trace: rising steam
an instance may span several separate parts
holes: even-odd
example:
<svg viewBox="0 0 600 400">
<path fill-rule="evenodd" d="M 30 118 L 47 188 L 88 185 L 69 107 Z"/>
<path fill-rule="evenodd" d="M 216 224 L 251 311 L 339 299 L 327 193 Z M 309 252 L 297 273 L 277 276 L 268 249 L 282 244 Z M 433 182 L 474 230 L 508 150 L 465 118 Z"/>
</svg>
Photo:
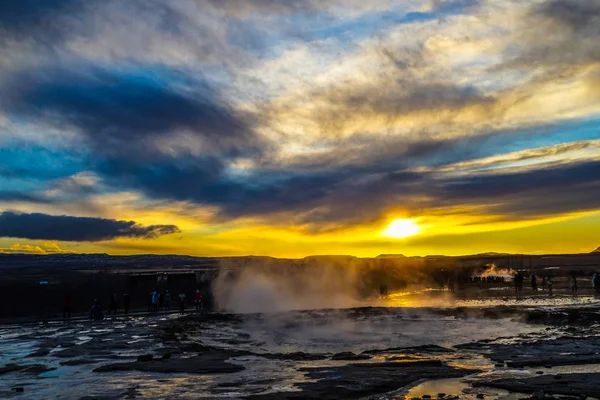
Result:
<svg viewBox="0 0 600 400">
<path fill-rule="evenodd" d="M 331 265 L 322 265 L 318 267 L 286 268 L 279 265 L 273 265 L 263 262 L 249 264 L 242 268 L 226 271 L 222 271 L 213 283 L 213 289 L 217 308 L 232 312 L 241 313 L 275 312 L 293 310 L 325 308 L 346 308 L 356 305 L 359 298 L 357 274 L 354 268 L 342 268 Z"/>
</svg>

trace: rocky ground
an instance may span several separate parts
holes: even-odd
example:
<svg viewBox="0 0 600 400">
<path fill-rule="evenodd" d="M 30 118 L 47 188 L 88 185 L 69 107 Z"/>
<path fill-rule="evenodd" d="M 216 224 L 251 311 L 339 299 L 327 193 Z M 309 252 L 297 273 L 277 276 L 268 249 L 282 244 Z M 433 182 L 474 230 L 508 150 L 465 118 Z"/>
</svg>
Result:
<svg viewBox="0 0 600 400">
<path fill-rule="evenodd" d="M 572 304 L 524 305 L 479 307 L 423 308 L 406 309 L 378 307 L 281 313 L 274 315 L 238 315 L 214 313 L 149 317 L 118 317 L 94 324 L 84 321 L 69 324 L 51 323 L 20 327 L 0 328 L 0 398 L 64 398 L 87 399 L 160 398 L 343 399 L 461 398 L 472 399 L 562 399 L 600 398 L 600 304 L 580 301 Z"/>
</svg>

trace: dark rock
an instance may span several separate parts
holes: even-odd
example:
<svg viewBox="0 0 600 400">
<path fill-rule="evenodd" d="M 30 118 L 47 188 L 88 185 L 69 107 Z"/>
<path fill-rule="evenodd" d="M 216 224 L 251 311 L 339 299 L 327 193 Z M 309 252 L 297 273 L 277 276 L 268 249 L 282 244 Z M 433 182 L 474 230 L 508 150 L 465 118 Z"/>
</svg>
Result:
<svg viewBox="0 0 600 400">
<path fill-rule="evenodd" d="M 50 351 L 46 349 L 41 349 L 37 351 L 30 354 L 26 356 L 26 358 L 41 357 L 43 357 L 49 354 Z"/>
<path fill-rule="evenodd" d="M 1 375 L 12 372 L 19 371 L 25 368 L 25 366 L 21 366 L 16 364 L 8 364 L 0 368 L 0 375 Z"/>
<path fill-rule="evenodd" d="M 170 359 L 172 357 L 171 353 L 166 353 L 162 355 L 161 358 L 161 359 L 166 360 Z"/>
<path fill-rule="evenodd" d="M 446 397 L 446 393 L 438 393 L 437 397 L 438 399 L 442 399 L 442 398 Z"/>
<path fill-rule="evenodd" d="M 539 391 L 543 391 L 547 395 L 558 395 L 577 396 L 581 395 L 593 397 L 597 396 L 598 381 L 600 381 L 600 373 L 572 373 L 574 374 L 554 375 L 543 375 L 534 377 L 527 379 L 516 379 L 512 378 L 496 380 L 487 382 L 483 381 L 473 382 L 473 386 L 483 386 L 508 390 L 514 392 L 531 393 Z"/>
<path fill-rule="evenodd" d="M 152 361 L 154 357 L 153 356 L 152 354 L 147 354 L 145 355 L 141 355 L 137 357 L 137 362 L 147 362 Z"/>
<path fill-rule="evenodd" d="M 480 393 L 476 395 L 476 398 L 479 399 L 484 399 L 485 395 L 481 393 Z"/>
<path fill-rule="evenodd" d="M 156 360 L 141 362 L 140 361 L 125 363 L 109 364 L 95 369 L 94 372 L 137 371 L 149 372 L 170 373 L 214 374 L 238 372 L 246 369 L 242 366 L 224 362 L 231 357 L 231 353 L 224 351 L 213 351 L 204 353 L 195 357 L 160 360 Z"/>
<path fill-rule="evenodd" d="M 20 371 L 24 373 L 40 374 L 51 371 L 57 369 L 55 368 L 47 367 L 46 365 L 38 364 L 35 365 L 27 366 L 23 369 Z"/>
<path fill-rule="evenodd" d="M 84 345 L 74 346 L 61 351 L 53 352 L 55 353 L 50 354 L 55 357 L 66 358 L 71 358 L 83 356 L 110 356 L 111 352 L 106 349 L 107 346 L 105 344 L 101 346 L 99 345 L 92 345 L 86 347 L 87 343 Z"/>
<path fill-rule="evenodd" d="M 0 368 L 0 375 L 12 372 L 19 372 L 24 373 L 39 374 L 50 371 L 55 370 L 55 368 L 50 368 L 45 365 L 41 364 L 27 365 L 8 364 L 5 366 Z"/>
<path fill-rule="evenodd" d="M 215 348 L 210 346 L 206 346 L 199 343 L 193 342 L 191 343 L 187 343 L 183 344 L 179 347 L 181 351 L 189 353 L 201 353 L 203 352 L 215 350 Z"/>
<path fill-rule="evenodd" d="M 23 393 L 24 391 L 24 387 L 14 387 L 13 386 L 12 391 L 19 393 Z"/>
<path fill-rule="evenodd" d="M 423 379 L 430 380 L 434 379 L 463 377 L 477 371 L 453 368 L 444 364 L 438 360 L 428 360 L 402 363 L 387 362 L 381 363 L 358 363 L 335 367 L 311 368 L 301 368 L 300 372 L 305 372 L 310 381 L 296 383 L 295 385 L 300 391 L 258 394 L 245 397 L 254 400 L 297 399 L 322 400 L 345 399 L 356 399 L 390 392 L 405 387 Z"/>
<path fill-rule="evenodd" d="M 405 347 L 401 347 L 382 349 L 378 349 L 368 350 L 361 353 L 362 354 L 367 354 L 371 355 L 385 353 L 394 353 L 415 354 L 419 353 L 434 354 L 443 354 L 454 353 L 455 350 L 435 345 L 421 345 L 423 346 Z"/>
<path fill-rule="evenodd" d="M 92 364 L 94 364 L 100 362 L 96 360 L 84 359 L 75 359 L 73 360 L 69 360 L 61 362 L 60 363 L 61 366 L 74 366 Z"/>
<path fill-rule="evenodd" d="M 254 355 L 262 357 L 269 359 L 281 360 L 304 361 L 309 361 L 324 360 L 330 357 L 329 355 L 316 353 L 295 352 L 293 353 L 273 353 L 257 354 L 249 353 L 249 355 Z"/>
<path fill-rule="evenodd" d="M 338 353 L 332 356 L 331 360 L 342 360 L 346 361 L 361 360 L 367 360 L 372 358 L 373 357 L 367 354 L 355 354 L 351 352 L 341 352 L 343 353 Z"/>
</svg>

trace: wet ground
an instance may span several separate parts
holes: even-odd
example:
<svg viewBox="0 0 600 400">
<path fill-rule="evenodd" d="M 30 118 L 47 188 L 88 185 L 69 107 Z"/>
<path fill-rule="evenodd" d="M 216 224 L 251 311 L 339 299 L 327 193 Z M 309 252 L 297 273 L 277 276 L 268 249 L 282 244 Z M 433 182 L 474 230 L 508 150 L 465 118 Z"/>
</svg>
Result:
<svg viewBox="0 0 600 400">
<path fill-rule="evenodd" d="M 497 399 L 595 397 L 600 384 L 600 303 L 590 297 L 533 298 L 516 301 L 503 298 L 449 301 L 444 295 L 414 293 L 394 295 L 384 302 L 351 308 L 257 314 L 207 313 L 203 314 L 113 317 L 97 324 L 82 320 L 65 324 L 58 321 L 20 326 L 0 326 L 0 398 L 120 399 L 125 398 L 175 399 L 180 398 L 317 399 L 355 398 L 374 399 L 434 398 Z"/>
</svg>

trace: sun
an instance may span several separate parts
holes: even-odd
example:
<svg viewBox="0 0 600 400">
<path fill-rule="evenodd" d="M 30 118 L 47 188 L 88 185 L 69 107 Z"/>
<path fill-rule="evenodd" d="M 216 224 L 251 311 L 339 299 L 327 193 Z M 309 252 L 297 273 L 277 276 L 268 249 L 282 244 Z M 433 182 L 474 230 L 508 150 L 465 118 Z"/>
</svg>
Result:
<svg viewBox="0 0 600 400">
<path fill-rule="evenodd" d="M 422 230 L 415 220 L 411 219 L 396 219 L 390 223 L 386 229 L 382 233 L 383 235 L 394 238 L 404 238 L 416 235 Z"/>
</svg>

